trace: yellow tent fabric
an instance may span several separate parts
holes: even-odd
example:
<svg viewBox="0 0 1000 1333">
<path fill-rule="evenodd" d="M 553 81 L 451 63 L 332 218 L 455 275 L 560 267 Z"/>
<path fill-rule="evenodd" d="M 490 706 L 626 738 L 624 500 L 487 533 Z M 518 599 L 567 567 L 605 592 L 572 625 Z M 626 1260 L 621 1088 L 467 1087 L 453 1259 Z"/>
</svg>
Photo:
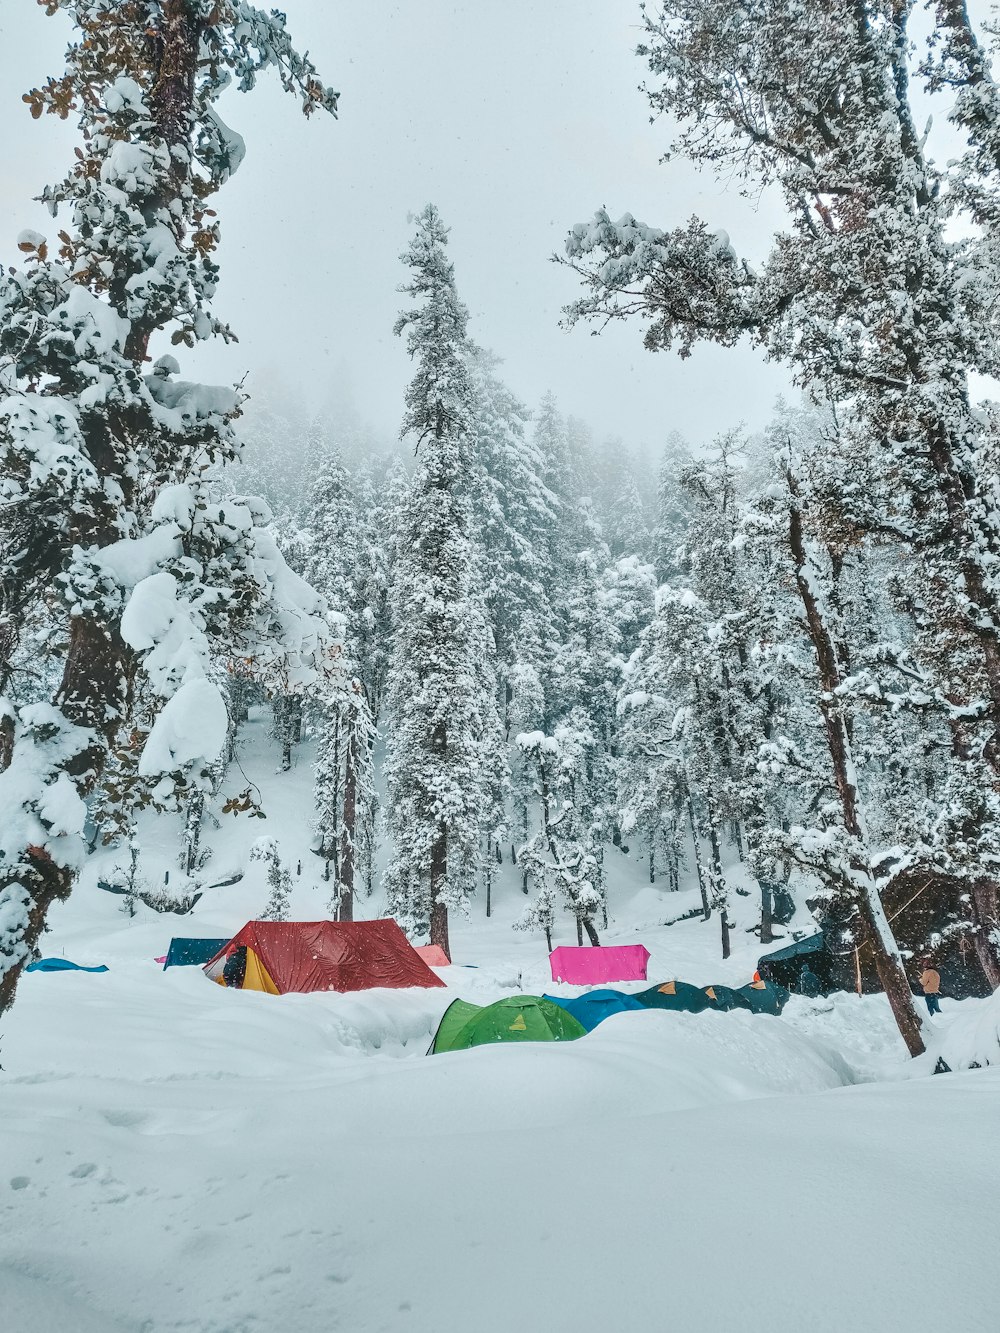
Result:
<svg viewBox="0 0 1000 1333">
<path fill-rule="evenodd" d="M 243 988 L 261 991 L 275 995 L 280 993 L 264 965 L 254 950 L 247 948 L 247 960 Z"/>
</svg>

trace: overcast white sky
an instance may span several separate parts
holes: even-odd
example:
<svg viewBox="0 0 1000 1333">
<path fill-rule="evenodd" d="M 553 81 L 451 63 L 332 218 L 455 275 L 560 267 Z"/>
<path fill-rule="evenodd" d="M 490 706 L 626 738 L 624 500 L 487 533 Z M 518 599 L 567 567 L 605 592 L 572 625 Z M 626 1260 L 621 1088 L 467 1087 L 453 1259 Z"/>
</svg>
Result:
<svg viewBox="0 0 1000 1333">
<path fill-rule="evenodd" d="M 738 251 L 760 257 L 780 219 L 767 201 L 758 208 L 682 163 L 660 164 L 670 128 L 663 121 L 650 125 L 646 100 L 637 89 L 646 71 L 633 52 L 638 36 L 639 0 L 405 0 L 285 0 L 290 31 L 341 95 L 340 119 L 304 118 L 270 75 L 251 96 L 228 95 L 221 114 L 247 141 L 247 159 L 216 200 L 223 226 L 222 281 L 216 309 L 239 333 L 240 344 L 188 353 L 182 373 L 230 383 L 247 372 L 278 371 L 318 404 L 330 379 L 347 366 L 361 414 L 381 431 L 396 431 L 410 369 L 401 341 L 391 336 L 403 272 L 397 258 L 411 231 L 407 215 L 433 200 L 448 222 L 459 290 L 472 312 L 471 335 L 503 357 L 507 382 L 532 406 L 551 387 L 564 410 L 585 418 L 598 434 L 658 448 L 673 428 L 699 444 L 739 421 L 760 426 L 788 380 L 750 348 L 699 350 L 689 362 L 641 348 L 642 325 L 616 326 L 597 339 L 582 327 L 568 333 L 558 327 L 561 308 L 579 293 L 572 273 L 548 262 L 570 226 L 603 205 L 659 226 L 674 226 L 695 212 L 730 232 Z M 51 234 L 52 222 L 31 200 L 45 182 L 60 175 L 73 147 L 72 127 L 30 120 L 21 92 L 59 70 L 68 27 L 25 0 L 0 0 L 0 259 L 16 261 L 15 234 L 28 225 Z"/>
</svg>

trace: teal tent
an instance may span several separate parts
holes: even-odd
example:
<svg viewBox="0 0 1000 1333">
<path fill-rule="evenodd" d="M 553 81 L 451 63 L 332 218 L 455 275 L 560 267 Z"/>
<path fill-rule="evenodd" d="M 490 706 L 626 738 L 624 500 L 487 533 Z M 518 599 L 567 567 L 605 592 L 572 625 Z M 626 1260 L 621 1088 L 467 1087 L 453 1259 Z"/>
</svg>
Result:
<svg viewBox="0 0 1000 1333">
<path fill-rule="evenodd" d="M 26 973 L 38 971 L 44 972 L 65 971 L 73 970 L 94 973 L 103 973 L 109 970 L 106 965 L 88 966 L 80 965 L 63 958 L 43 958 L 29 964 L 25 969 Z"/>
<path fill-rule="evenodd" d="M 703 988 L 704 993 L 710 1001 L 710 1007 L 723 1011 L 727 1011 L 738 1008 L 751 1009 L 752 1007 L 745 995 L 741 991 L 722 985 L 715 984 Z"/>
<path fill-rule="evenodd" d="M 173 966 L 203 966 L 218 954 L 229 942 L 229 938 L 216 939 L 212 938 L 174 937 L 171 941 L 164 963 L 164 970 Z"/>
<path fill-rule="evenodd" d="M 744 996 L 753 1012 L 780 1015 L 789 997 L 789 992 L 786 988 L 770 982 L 749 983 L 739 989 L 739 993 Z"/>
<path fill-rule="evenodd" d="M 690 1012 L 700 1012 L 712 1007 L 712 1003 L 703 990 L 693 985 L 679 981 L 670 981 L 656 985 L 636 994 L 634 998 L 645 1007 L 675 1010 Z"/>
<path fill-rule="evenodd" d="M 758 961 L 758 972 L 762 979 L 790 991 L 802 991 L 801 974 L 807 967 L 818 979 L 820 993 L 825 994 L 840 988 L 850 989 L 850 975 L 843 960 L 834 956 L 826 946 L 824 933 L 817 932 L 760 957 Z"/>
<path fill-rule="evenodd" d="M 543 995 L 543 999 L 560 1006 L 577 1019 L 587 1032 L 591 1031 L 602 1021 L 613 1014 L 633 1010 L 642 1010 L 647 1007 L 642 1004 L 636 996 L 610 988 L 599 988 L 576 997 L 568 998 Z"/>
</svg>

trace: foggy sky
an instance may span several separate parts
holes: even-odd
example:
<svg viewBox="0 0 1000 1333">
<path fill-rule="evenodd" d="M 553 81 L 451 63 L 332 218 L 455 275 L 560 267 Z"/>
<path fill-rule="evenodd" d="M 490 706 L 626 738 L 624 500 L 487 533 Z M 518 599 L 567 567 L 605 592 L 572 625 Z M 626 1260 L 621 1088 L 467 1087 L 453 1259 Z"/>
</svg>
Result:
<svg viewBox="0 0 1000 1333">
<path fill-rule="evenodd" d="M 339 119 L 304 118 L 270 73 L 251 95 L 226 94 L 220 114 L 247 141 L 247 157 L 235 178 L 215 197 L 223 232 L 217 313 L 235 327 L 241 342 L 184 352 L 181 374 L 226 383 L 259 372 L 278 372 L 317 406 L 347 369 L 360 415 L 382 432 L 396 433 L 410 367 L 402 342 L 391 335 L 404 273 L 398 257 L 413 229 L 406 217 L 432 200 L 449 226 L 458 287 L 471 312 L 470 335 L 502 357 L 506 381 L 532 407 L 551 388 L 562 410 L 584 418 L 600 437 L 615 435 L 657 451 L 673 429 L 697 445 L 741 421 L 761 426 L 788 378 L 748 347 L 698 349 L 689 361 L 641 348 L 642 324 L 620 325 L 592 338 L 589 328 L 559 329 L 560 309 L 580 293 L 574 274 L 549 262 L 570 227 L 601 206 L 667 228 L 696 213 L 730 232 L 735 248 L 752 259 L 763 257 L 781 216 L 768 198 L 757 207 L 682 162 L 659 164 L 670 138 L 668 123 L 649 123 L 648 102 L 637 89 L 647 71 L 633 52 L 638 38 L 639 0 L 513 0 L 494 6 L 478 0 L 286 0 L 289 29 L 341 97 Z M 0 0 L 0 262 L 16 262 L 15 234 L 26 226 L 53 236 L 56 227 L 31 196 L 64 172 L 72 151 L 74 129 L 48 118 L 34 123 L 20 100 L 22 91 L 59 72 L 69 25 L 22 0 Z"/>
</svg>

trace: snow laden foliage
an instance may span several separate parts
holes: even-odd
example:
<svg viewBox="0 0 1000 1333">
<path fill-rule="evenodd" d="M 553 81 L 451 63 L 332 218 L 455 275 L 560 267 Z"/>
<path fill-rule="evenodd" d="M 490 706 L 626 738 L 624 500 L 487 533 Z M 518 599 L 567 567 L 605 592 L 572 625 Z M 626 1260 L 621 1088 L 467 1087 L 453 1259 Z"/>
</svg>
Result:
<svg viewBox="0 0 1000 1333">
<path fill-rule="evenodd" d="M 816 678 L 824 747 L 800 762 L 790 736 L 769 730 L 770 765 L 823 771 L 807 821 L 763 842 L 816 871 L 830 893 L 853 902 L 880 963 L 880 973 L 911 1051 L 919 1046 L 918 1026 L 888 924 L 881 918 L 880 893 L 919 864 L 966 885 L 966 922 L 983 974 L 1000 984 L 995 818 L 1000 775 L 1000 630 L 995 419 L 971 401 L 970 376 L 997 374 L 997 199 L 1000 171 L 997 89 L 977 31 L 964 5 L 939 4 L 920 31 L 910 28 L 912 7 L 876 2 L 852 8 L 769 0 L 741 7 L 673 0 L 645 15 L 644 55 L 656 79 L 650 102 L 676 124 L 675 151 L 741 179 L 748 191 L 771 184 L 783 193 L 789 220 L 762 266 L 741 260 L 729 237 L 696 219 L 671 231 L 601 212 L 569 233 L 566 260 L 583 278 L 587 293 L 569 309 L 570 320 L 642 317 L 650 350 L 676 348 L 683 357 L 702 339 L 729 346 L 745 335 L 792 368 L 800 385 L 850 427 L 818 435 L 830 471 L 813 478 L 794 448 L 756 522 L 774 521 L 765 542 L 783 572 L 810 648 L 798 661 Z M 958 161 L 935 155 L 916 123 L 915 100 L 928 95 L 968 146 Z M 884 606 L 896 623 L 888 633 L 868 615 L 878 574 L 886 577 Z M 916 719 L 931 726 L 934 739 L 918 754 Z M 880 846 L 871 811 L 886 815 L 888 846 Z M 861 767 L 866 760 L 874 782 L 870 799 Z M 770 644 L 795 656 L 790 637 Z"/>
<path fill-rule="evenodd" d="M 330 908 L 337 919 L 351 920 L 356 879 L 371 893 L 375 847 L 375 809 L 374 754 L 376 710 L 381 698 L 379 629 L 371 603 L 377 598 L 373 583 L 378 563 L 370 544 L 371 535 L 338 450 L 329 452 L 320 466 L 306 523 L 310 544 L 306 565 L 311 584 L 346 615 L 345 650 L 339 675 L 329 678 L 317 692 L 319 742 L 315 773 L 318 854 L 326 861 L 332 880 Z"/>
<path fill-rule="evenodd" d="M 600 943 L 596 924 L 607 917 L 603 867 L 603 831 L 588 798 L 588 770 L 597 741 L 584 725 L 585 715 L 574 714 L 549 737 L 540 732 L 519 734 L 516 745 L 532 768 L 540 814 L 540 830 L 520 850 L 521 863 L 536 885 L 536 896 L 521 918 L 521 928 L 543 930 L 550 950 L 558 906 L 566 907 L 576 920 L 578 943 L 583 944 L 584 932 L 592 946 Z"/>
<path fill-rule="evenodd" d="M 394 913 L 414 931 L 429 930 L 431 941 L 448 950 L 448 911 L 464 904 L 472 887 L 481 836 L 490 823 L 496 759 L 489 739 L 497 732 L 493 641 L 483 604 L 477 552 L 471 533 L 466 485 L 471 471 L 474 395 L 467 340 L 467 312 L 456 292 L 453 267 L 447 257 L 447 230 L 431 204 L 418 217 L 415 237 L 401 258 L 412 274 L 402 291 L 416 303 L 397 319 L 395 333 L 404 335 L 417 371 L 407 390 L 402 435 L 414 439 L 418 465 L 403 509 L 391 605 L 395 632 L 390 680 L 391 725 L 388 766 L 388 825 L 394 847 L 387 878 Z"/>
<path fill-rule="evenodd" d="M 974 28 L 964 7 L 939 5 L 928 37 L 908 31 L 911 7 L 874 3 L 851 9 L 770 0 L 738 8 L 679 0 L 647 15 L 644 53 L 660 82 L 650 93 L 652 105 L 679 121 L 677 152 L 738 173 L 748 184 L 774 183 L 784 192 L 790 222 L 759 270 L 739 259 L 728 238 L 697 221 L 671 232 L 601 213 L 572 230 L 566 251 L 589 290 L 570 310 L 571 319 L 641 316 L 649 322 L 644 342 L 653 350 L 675 346 L 685 355 L 700 339 L 730 344 L 748 333 L 774 357 L 789 362 L 803 385 L 816 386 L 851 409 L 881 447 L 881 465 L 905 500 L 895 521 L 898 538 L 920 553 L 923 579 L 958 637 L 961 683 L 977 735 L 970 737 L 1000 774 L 1000 664 L 996 577 L 998 541 L 990 420 L 970 402 L 969 373 L 997 373 L 995 216 L 1000 173 L 997 90 Z M 913 80 L 943 100 L 947 116 L 970 145 L 965 157 L 942 168 L 931 160 L 915 121 Z"/>
<path fill-rule="evenodd" d="M 43 927 L 49 903 L 68 894 L 80 856 L 81 804 L 100 782 L 111 749 L 131 730 L 137 699 L 147 711 L 136 775 L 159 791 L 204 783 L 226 736 L 226 708 L 210 664 L 228 654 L 299 687 L 318 673 L 328 639 L 317 596 L 286 567 L 267 528 L 269 513 L 251 500 L 222 501 L 219 472 L 238 453 L 232 425 L 241 408 L 238 392 L 184 381 L 174 355 L 151 360 L 151 345 L 165 336 L 177 348 L 231 333 L 210 310 L 218 279 L 219 222 L 207 201 L 240 164 L 243 144 L 212 105 L 231 82 L 247 92 L 270 66 L 307 112 L 336 109 L 336 97 L 291 45 L 281 17 L 240 2 L 50 0 L 48 13 L 65 10 L 76 28 L 64 75 L 25 95 L 31 113 L 76 117 L 82 141 L 72 170 L 42 196 L 63 225 L 54 241 L 22 232 L 20 264 L 0 271 L 0 598 L 0 694 L 6 696 L 0 727 L 0 900 L 5 928 L 0 956 L 0 1008 L 9 1004 L 21 968 Z M 59 678 L 50 703 L 26 702 L 21 674 L 33 650 L 21 637 L 41 604 L 52 607 L 57 628 L 44 645 Z"/>
</svg>

